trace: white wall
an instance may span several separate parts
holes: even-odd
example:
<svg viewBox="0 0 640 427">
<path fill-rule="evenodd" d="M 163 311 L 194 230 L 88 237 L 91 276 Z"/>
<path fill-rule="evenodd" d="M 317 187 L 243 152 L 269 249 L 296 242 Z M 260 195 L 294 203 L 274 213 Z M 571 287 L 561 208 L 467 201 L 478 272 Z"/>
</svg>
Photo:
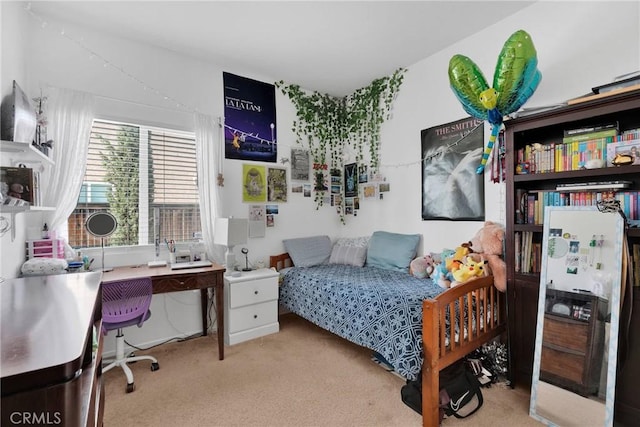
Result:
<svg viewBox="0 0 640 427">
<path fill-rule="evenodd" d="M 435 251 L 468 240 L 482 224 L 475 222 L 421 221 L 420 130 L 466 116 L 450 89 L 447 74 L 448 61 L 453 54 L 460 53 L 473 58 L 491 82 L 496 61 L 503 44 L 514 31 L 522 28 L 531 34 L 536 47 L 543 80 L 526 107 L 557 103 L 589 92 L 592 86 L 610 81 L 615 76 L 640 69 L 639 5 L 635 2 L 538 2 L 525 10 L 433 56 L 409 66 L 401 91 L 394 105 L 393 117 L 382 129 L 381 165 L 392 188 L 382 201 L 361 199 L 358 217 L 347 217 L 347 226 L 342 226 L 332 207 L 316 208 L 313 199 L 289 193 L 289 202 L 281 204 L 274 228 L 268 228 L 266 238 L 253 239 L 248 243 L 254 261 L 282 251 L 282 238 L 325 233 L 333 237 L 367 235 L 376 230 L 423 234 L 424 250 Z M 250 70 L 226 68 L 222 65 L 206 63 L 166 51 L 96 33 L 91 30 L 53 21 L 44 29 L 36 22 L 27 20 L 28 38 L 19 52 L 11 51 L 11 57 L 20 57 L 26 50 L 28 65 L 25 87 L 31 95 L 52 86 L 66 87 L 89 92 L 98 96 L 98 114 L 105 118 L 135 120 L 150 124 L 163 124 L 193 131 L 193 109 L 219 118 L 223 114 L 222 70 L 268 82 L 279 80 L 279 76 L 265 76 Z M 144 329 L 130 331 L 131 342 L 142 345 L 184 333 L 198 332 L 200 319 L 197 292 L 155 296 L 152 308 L 154 315 Z M 227 160 L 225 164 L 224 215 L 247 216 L 247 205 L 241 202 L 241 161 Z M 287 98 L 276 91 L 279 156 L 287 157 L 295 138 L 290 130 L 295 111 Z M 504 223 L 504 186 L 490 183 L 486 176 L 486 218 Z M 2 91 L 14 77 L 5 75 L 7 22 L 24 19 L 21 10 L 2 3 L 3 66 Z M 152 257 L 152 247 L 146 252 L 132 251 L 108 254 L 108 265 L 145 262 Z M 124 73 L 91 56 L 87 47 L 162 94 L 148 89 Z M 2 270 L 6 278 L 22 261 L 11 258 L 6 262 L 2 256 Z M 167 103 L 161 95 L 167 95 L 188 108 L 178 108 L 175 101 Z M 82 37 L 82 45 L 61 34 L 61 28 L 76 40 Z M 3 254 L 7 245 L 5 235 L 2 239 Z M 43 219 L 29 219 L 37 225 Z"/>
<path fill-rule="evenodd" d="M 38 89 L 27 86 L 28 74 L 27 58 L 28 32 L 29 21 L 22 9 L 23 5 L 17 2 L 0 2 L 0 46 L 1 50 L 0 61 L 0 100 L 12 93 L 12 83 L 15 79 L 27 94 L 37 93 Z M 21 213 L 12 218 L 10 214 L 2 214 L 10 223 L 16 238 L 11 242 L 11 230 L 1 237 L 0 256 L 2 262 L 0 270 L 0 277 L 16 277 L 19 273 L 19 269 L 24 259 L 24 242 L 26 238 L 28 221 L 38 217 L 37 221 L 42 221 L 41 214 L 29 214 L 31 218 Z M 5 153 L 1 153 L 0 164 L 4 166 L 11 166 L 12 155 Z"/>
<path fill-rule="evenodd" d="M 543 81 L 525 106 L 532 107 L 558 103 L 588 93 L 594 85 L 611 81 L 613 77 L 640 69 L 640 12 L 638 2 L 549 2 L 543 0 L 439 53 L 410 66 L 394 106 L 394 118 L 383 127 L 382 165 L 392 165 L 383 169 L 391 184 L 391 192 L 385 195 L 384 202 L 371 207 L 361 202 L 362 210 L 346 232 L 355 235 L 366 234 L 374 223 L 376 228 L 423 234 L 424 250 L 439 252 L 445 247 L 469 240 L 482 224 L 474 222 L 421 221 L 421 205 L 420 130 L 463 118 L 466 114 L 450 89 L 447 72 L 449 59 L 455 54 L 463 54 L 475 61 L 491 84 L 498 56 L 506 39 L 519 28 L 531 34 L 536 50 Z M 486 219 L 505 223 L 505 198 L 503 185 L 491 183 L 485 174 Z M 395 165 L 416 162 L 404 168 Z M 487 139 L 490 128 L 486 125 L 485 132 Z"/>
</svg>

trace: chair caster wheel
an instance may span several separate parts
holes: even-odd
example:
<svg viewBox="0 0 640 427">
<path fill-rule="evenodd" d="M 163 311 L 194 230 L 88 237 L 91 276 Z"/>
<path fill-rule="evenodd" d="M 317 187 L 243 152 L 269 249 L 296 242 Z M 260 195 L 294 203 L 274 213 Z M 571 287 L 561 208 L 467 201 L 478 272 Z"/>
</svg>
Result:
<svg viewBox="0 0 640 427">
<path fill-rule="evenodd" d="M 157 371 L 159 368 L 159 364 L 157 362 L 153 362 L 151 365 L 151 369 L 152 373 L 153 371 Z"/>
<path fill-rule="evenodd" d="M 126 391 L 128 393 L 130 393 L 134 391 L 135 390 L 135 386 L 134 383 L 129 383 L 131 384 L 127 384 Z"/>
</svg>

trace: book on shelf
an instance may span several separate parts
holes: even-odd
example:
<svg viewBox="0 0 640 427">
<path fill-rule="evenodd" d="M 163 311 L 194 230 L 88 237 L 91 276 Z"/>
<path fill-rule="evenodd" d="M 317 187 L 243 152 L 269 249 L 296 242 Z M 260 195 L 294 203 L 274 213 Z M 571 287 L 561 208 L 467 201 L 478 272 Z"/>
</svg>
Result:
<svg viewBox="0 0 640 427">
<path fill-rule="evenodd" d="M 601 182 L 595 182 L 573 183 L 558 184 L 556 187 L 556 191 L 570 191 L 575 190 L 579 191 L 599 189 L 623 189 L 628 188 L 634 183 L 631 181 L 605 181 Z"/>
<path fill-rule="evenodd" d="M 633 281 L 633 286 L 640 287 L 640 244 L 636 243 L 632 245 L 632 254 L 633 272 L 634 276 Z"/>
<path fill-rule="evenodd" d="M 593 87 L 591 91 L 595 94 L 602 94 L 610 92 L 616 90 L 640 84 L 640 75 L 636 74 L 626 78 L 621 79 L 605 84 Z"/>
<path fill-rule="evenodd" d="M 589 134 L 606 130 L 614 129 L 619 130 L 619 122 L 614 122 L 590 126 L 586 126 L 578 128 L 564 130 L 564 138 L 569 137 L 577 135 Z"/>
<path fill-rule="evenodd" d="M 590 189 L 578 185 L 576 190 L 570 190 L 566 187 L 559 187 L 555 190 L 528 190 L 518 189 L 515 202 L 515 224 L 544 224 L 544 211 L 547 206 L 594 206 L 604 200 L 613 199 L 618 201 L 621 209 L 629 220 L 640 220 L 640 191 L 610 188 L 596 189 Z"/>
<path fill-rule="evenodd" d="M 618 127 L 612 127 L 610 128 L 605 128 L 598 130 L 590 131 L 592 132 L 576 133 L 563 136 L 563 143 L 569 143 L 586 141 L 600 139 L 600 138 L 615 137 L 618 135 Z"/>
</svg>

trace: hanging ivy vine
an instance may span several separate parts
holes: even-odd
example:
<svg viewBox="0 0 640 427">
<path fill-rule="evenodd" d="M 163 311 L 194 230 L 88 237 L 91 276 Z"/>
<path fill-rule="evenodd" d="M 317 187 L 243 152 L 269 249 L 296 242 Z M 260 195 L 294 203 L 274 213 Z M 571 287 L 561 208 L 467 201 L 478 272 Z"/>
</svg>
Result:
<svg viewBox="0 0 640 427">
<path fill-rule="evenodd" d="M 329 169 L 342 170 L 344 157 L 345 145 L 354 148 L 356 153 L 356 163 L 367 164 L 371 170 L 377 172 L 379 165 L 380 127 L 390 116 L 392 105 L 402 83 L 406 69 L 400 67 L 392 75 L 374 80 L 371 84 L 354 92 L 350 95 L 340 98 L 314 91 L 310 93 L 302 90 L 299 85 L 287 84 L 281 81 L 275 83 L 285 96 L 289 97 L 296 109 L 296 119 L 293 123 L 292 130 L 296 138 L 296 143 L 308 147 L 313 163 L 314 172 L 315 200 L 318 207 L 322 205 L 326 186 L 324 172 Z M 343 221 L 343 211 L 341 206 L 340 214 Z M 367 157 L 364 149 L 368 149 Z"/>
</svg>

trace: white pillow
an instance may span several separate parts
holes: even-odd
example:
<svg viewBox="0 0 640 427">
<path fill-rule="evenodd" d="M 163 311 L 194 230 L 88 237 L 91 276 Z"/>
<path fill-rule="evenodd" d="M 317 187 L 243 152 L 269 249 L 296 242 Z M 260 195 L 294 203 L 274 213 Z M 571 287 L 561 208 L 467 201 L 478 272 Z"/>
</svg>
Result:
<svg viewBox="0 0 640 427">
<path fill-rule="evenodd" d="M 366 261 L 369 237 L 357 237 L 353 238 L 339 238 L 334 245 L 331 254 L 329 262 L 331 264 L 341 264 L 352 265 L 358 267 L 363 267 Z"/>
</svg>

